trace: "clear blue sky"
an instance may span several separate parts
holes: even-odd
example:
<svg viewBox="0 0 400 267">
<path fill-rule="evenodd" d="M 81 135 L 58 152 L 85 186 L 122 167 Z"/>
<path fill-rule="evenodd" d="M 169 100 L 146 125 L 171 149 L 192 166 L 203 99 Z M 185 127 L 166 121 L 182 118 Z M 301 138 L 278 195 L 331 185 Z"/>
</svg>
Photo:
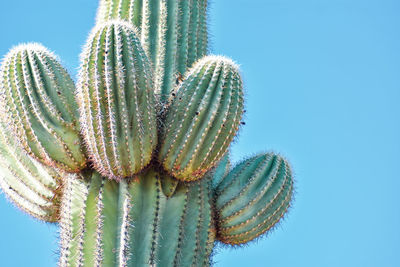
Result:
<svg viewBox="0 0 400 267">
<path fill-rule="evenodd" d="M 213 53 L 230 56 L 241 65 L 247 92 L 247 113 L 246 124 L 233 148 L 233 160 L 237 161 L 256 152 L 271 150 L 287 155 L 293 165 L 297 182 L 296 200 L 288 217 L 273 233 L 257 242 L 239 249 L 220 248 L 215 258 L 216 266 L 279 267 L 394 267 L 400 266 L 400 65 L 400 0 L 212 0 L 210 15 Z M 0 54 L 4 55 L 10 47 L 21 42 L 38 41 L 55 51 L 63 60 L 66 67 L 75 75 L 79 64 L 78 55 L 94 20 L 97 0 L 70 0 L 66 1 L 42 0 L 0 1 Z M 7 203 L 3 195 L 0 195 L 0 265 L 6 267 L 55 266 L 57 259 L 56 228 L 33 220 Z"/>
</svg>

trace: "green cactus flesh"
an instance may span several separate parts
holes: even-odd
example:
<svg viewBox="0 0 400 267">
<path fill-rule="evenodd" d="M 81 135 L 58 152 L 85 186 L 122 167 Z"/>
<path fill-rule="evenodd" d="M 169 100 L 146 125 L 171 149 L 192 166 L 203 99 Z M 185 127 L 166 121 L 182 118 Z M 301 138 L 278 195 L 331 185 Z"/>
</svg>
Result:
<svg viewBox="0 0 400 267">
<path fill-rule="evenodd" d="M 207 0 L 100 0 L 100 5 L 97 17 L 97 25 L 109 20 L 118 19 L 128 21 L 141 30 L 141 39 L 143 47 L 154 66 L 156 93 L 160 95 L 162 101 L 168 100 L 169 93 L 174 89 L 176 80 L 180 75 L 184 75 L 188 67 L 207 54 L 208 46 L 207 19 Z"/>
<path fill-rule="evenodd" d="M 227 175 L 223 179 L 216 189 L 216 208 L 218 215 L 218 237 L 220 241 L 230 244 L 238 244 L 245 243 L 255 238 L 275 225 L 284 214 L 289 206 L 293 190 L 293 184 L 291 171 L 287 162 L 282 158 L 273 154 L 263 154 L 249 159 L 239 164 Z"/>
<path fill-rule="evenodd" d="M 83 55 L 83 62 L 78 89 L 79 102 L 81 110 L 81 122 L 83 134 L 88 148 L 89 154 L 92 159 L 96 169 L 105 176 L 120 178 L 131 176 L 141 170 L 150 162 L 153 151 L 157 143 L 157 125 L 151 66 L 132 27 L 128 24 L 116 21 L 111 21 L 94 29 Z"/>
<path fill-rule="evenodd" d="M 9 120 L 27 152 L 45 164 L 65 169 L 68 171 L 77 172 L 85 166 L 86 160 L 82 150 L 79 135 L 79 126 L 76 119 L 78 118 L 77 107 L 74 97 L 74 84 L 72 80 L 53 55 L 40 45 L 33 44 L 19 46 L 11 50 L 3 62 L 1 70 L 1 87 L 4 100 L 3 104 L 7 109 L 6 115 L 9 115 Z"/>
<path fill-rule="evenodd" d="M 243 86 L 238 67 L 232 60 L 219 56 L 208 55 L 207 0 L 100 0 L 96 25 L 89 37 L 81 57 L 82 61 L 77 87 L 54 55 L 41 45 L 35 44 L 20 45 L 10 51 L 3 61 L 0 72 L 0 186 L 9 199 L 24 211 L 40 220 L 60 223 L 60 266 L 211 266 L 215 242 L 219 241 L 231 245 L 240 245 L 255 239 L 267 232 L 282 218 L 290 206 L 293 193 L 293 179 L 289 164 L 281 156 L 270 153 L 257 155 L 240 163 L 232 169 L 229 157 L 229 147 L 241 123 L 244 103 Z"/>
<path fill-rule="evenodd" d="M 31 158 L 22 148 L 18 142 L 7 133 L 6 125 L 0 118 L 0 186 L 7 196 L 20 208 L 34 217 L 38 219 L 50 222 L 56 222 L 59 218 L 59 211 L 61 199 L 62 184 L 62 175 L 58 170 L 51 168 L 45 166 Z"/>
<path fill-rule="evenodd" d="M 209 258 L 215 238 L 215 231 L 211 206 L 210 178 L 205 178 L 198 182 L 188 184 L 180 182 L 171 198 L 163 194 L 162 181 L 164 175 L 151 169 L 143 174 L 118 182 L 103 178 L 97 173 L 87 174 L 85 179 L 70 180 L 66 186 L 66 192 L 61 219 L 62 225 L 61 234 L 63 239 L 60 266 L 203 266 L 208 265 Z"/>
<path fill-rule="evenodd" d="M 190 71 L 187 77 L 179 87 L 174 100 L 169 108 L 165 121 L 166 129 L 161 139 L 162 140 L 159 157 L 166 170 L 179 179 L 190 180 L 201 178 L 226 152 L 230 143 L 239 127 L 243 109 L 242 84 L 236 65 L 231 61 L 223 57 L 207 56 L 199 61 Z"/>
</svg>

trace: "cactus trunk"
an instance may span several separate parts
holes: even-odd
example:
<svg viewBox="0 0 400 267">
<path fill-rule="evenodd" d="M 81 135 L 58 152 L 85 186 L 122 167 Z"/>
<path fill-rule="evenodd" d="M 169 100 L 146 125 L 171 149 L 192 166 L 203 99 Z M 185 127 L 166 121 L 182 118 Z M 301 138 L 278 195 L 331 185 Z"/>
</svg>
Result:
<svg viewBox="0 0 400 267">
<path fill-rule="evenodd" d="M 177 80 L 181 77 L 185 75 L 187 69 L 191 67 L 196 61 L 206 55 L 208 51 L 208 41 L 207 20 L 208 0 L 203 0 L 100 0 L 100 5 L 97 17 L 97 24 L 101 24 L 109 20 L 118 19 L 124 20 L 130 22 L 140 30 L 140 38 L 145 51 L 154 67 L 156 93 L 160 95 L 163 102 L 167 100 L 171 91 L 174 89 Z"/>
<path fill-rule="evenodd" d="M 189 184 L 179 183 L 172 197 L 167 197 L 164 193 L 162 180 L 167 176 L 150 169 L 143 174 L 118 182 L 101 177 L 98 173 L 86 173 L 83 179 L 71 179 L 67 183 L 63 200 L 63 207 L 61 213 L 61 238 L 62 236 L 60 266 L 208 266 L 216 234 L 211 208 L 210 179 L 203 179 L 199 182 Z"/>
</svg>

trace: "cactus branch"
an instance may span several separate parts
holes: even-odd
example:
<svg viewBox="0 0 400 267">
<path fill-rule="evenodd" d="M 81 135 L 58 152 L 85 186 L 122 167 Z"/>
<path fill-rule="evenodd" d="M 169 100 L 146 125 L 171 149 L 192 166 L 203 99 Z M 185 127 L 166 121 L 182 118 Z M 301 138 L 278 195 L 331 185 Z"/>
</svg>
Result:
<svg viewBox="0 0 400 267">
<path fill-rule="evenodd" d="M 74 98 L 75 86 L 68 74 L 58 62 L 55 56 L 42 46 L 37 44 L 19 45 L 11 50 L 3 61 L 0 72 L 2 83 L 0 89 L 3 99 L 3 105 L 11 125 L 20 142 L 28 153 L 45 164 L 53 167 L 57 167 L 69 172 L 78 172 L 86 166 L 86 158 L 82 150 L 79 133 L 77 106 Z"/>
<path fill-rule="evenodd" d="M 110 21 L 95 28 L 89 38 L 87 46 L 82 55 L 83 64 L 78 87 L 78 96 L 81 113 L 81 126 L 88 150 L 90 156 L 95 168 L 103 175 L 118 179 L 131 176 L 141 170 L 150 162 L 153 151 L 157 143 L 157 127 L 151 67 L 136 35 L 134 28 L 125 22 L 119 21 Z"/>
<path fill-rule="evenodd" d="M 269 153 L 253 157 L 240 163 L 228 174 L 224 178 L 218 186 L 216 190 L 216 207 L 218 215 L 218 239 L 224 243 L 233 244 L 242 244 L 251 241 L 270 229 L 283 217 L 289 207 L 293 192 L 293 182 L 291 170 L 286 160 L 279 156 Z"/>
<path fill-rule="evenodd" d="M 236 65 L 230 60 L 222 57 L 208 56 L 196 63 L 180 86 L 169 110 L 165 122 L 166 128 L 162 136 L 159 158 L 165 169 L 177 178 L 185 181 L 199 179 L 219 161 L 226 152 L 239 127 L 243 110 L 243 93 L 242 82 Z"/>
<path fill-rule="evenodd" d="M 46 167 L 33 159 L 27 154 L 17 140 L 15 140 L 4 122 L 0 118 L 0 186 L 8 198 L 17 206 L 24 211 L 36 218 L 42 220 L 49 222 L 57 222 L 59 218 L 59 213 L 62 189 L 62 180 L 63 174 L 58 170 Z"/>
</svg>

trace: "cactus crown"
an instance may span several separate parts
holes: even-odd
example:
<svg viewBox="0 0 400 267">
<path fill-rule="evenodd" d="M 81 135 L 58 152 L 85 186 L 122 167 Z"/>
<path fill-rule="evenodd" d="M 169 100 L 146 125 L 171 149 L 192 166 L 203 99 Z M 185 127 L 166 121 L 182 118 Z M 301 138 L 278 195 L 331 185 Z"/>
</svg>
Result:
<svg viewBox="0 0 400 267">
<path fill-rule="evenodd" d="M 100 0 L 96 25 L 89 37 L 81 57 L 81 68 L 77 85 L 73 81 L 54 55 L 39 44 L 20 45 L 10 51 L 3 61 L 0 72 L 0 169 L 0 186 L 10 199 L 20 208 L 38 219 L 60 223 L 61 249 L 59 266 L 210 266 L 214 243 L 218 241 L 233 245 L 243 244 L 258 237 L 273 227 L 287 211 L 293 194 L 293 180 L 289 165 L 281 156 L 270 153 L 257 155 L 240 163 L 231 170 L 228 149 L 239 128 L 243 112 L 243 85 L 238 66 L 226 57 L 208 55 L 207 12 L 207 0 Z"/>
</svg>

